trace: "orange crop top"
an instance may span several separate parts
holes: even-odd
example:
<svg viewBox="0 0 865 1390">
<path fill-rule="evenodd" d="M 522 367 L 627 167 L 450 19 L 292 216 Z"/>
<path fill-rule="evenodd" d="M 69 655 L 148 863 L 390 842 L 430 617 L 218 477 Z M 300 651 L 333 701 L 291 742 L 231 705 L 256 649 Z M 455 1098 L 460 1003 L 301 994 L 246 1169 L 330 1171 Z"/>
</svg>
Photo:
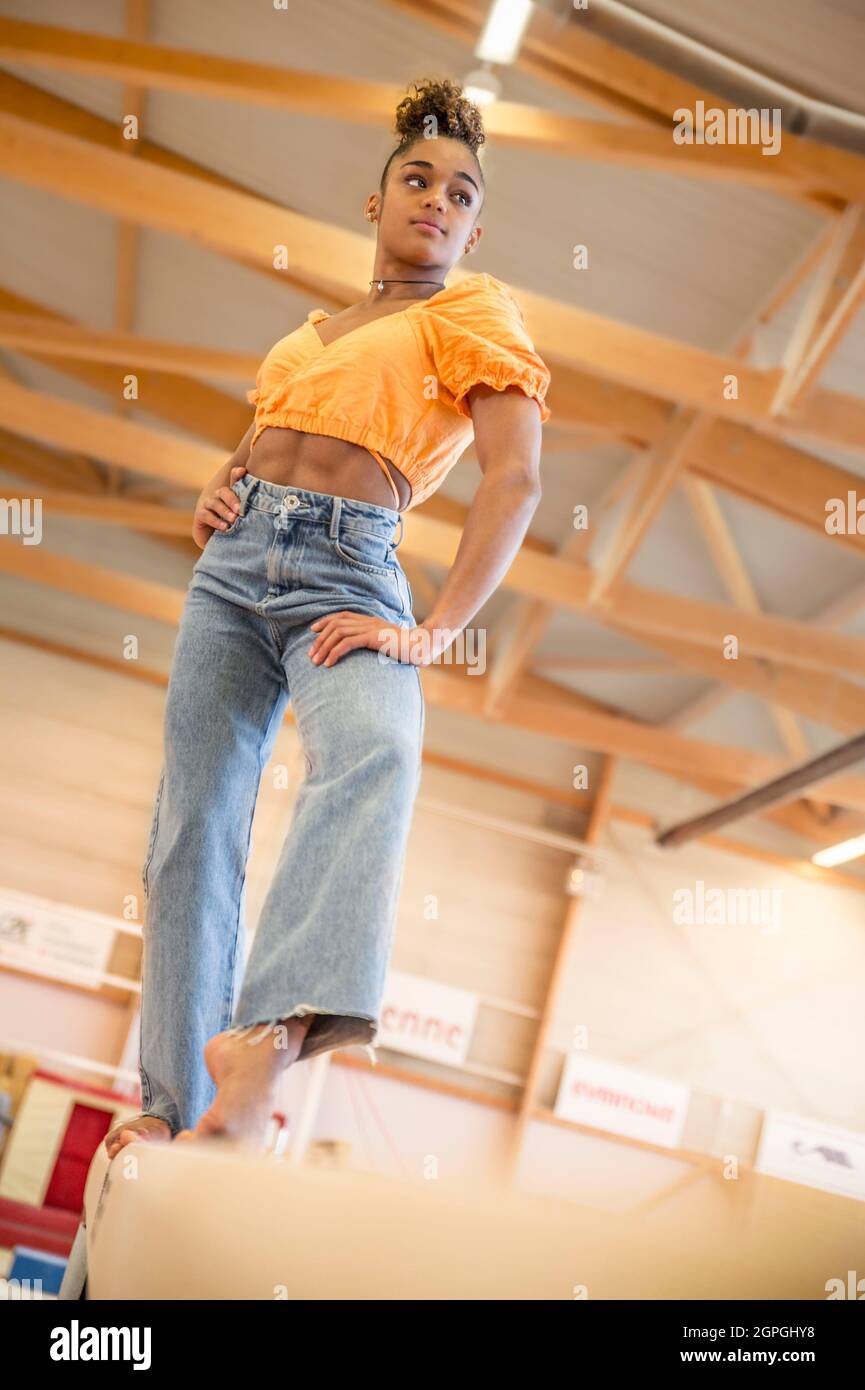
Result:
<svg viewBox="0 0 865 1390">
<path fill-rule="evenodd" d="M 487 273 L 480 273 L 349 331 L 324 345 L 314 325 L 330 316 L 322 309 L 311 310 L 304 324 L 276 343 L 259 366 L 255 388 L 246 397 L 256 408 L 252 446 L 268 426 L 287 427 L 346 440 L 368 449 L 386 475 L 399 511 L 399 496 L 383 458 L 389 459 L 407 479 L 412 490 L 408 511 L 435 492 L 474 436 L 466 395 L 475 384 L 486 383 L 499 390 L 515 384 L 538 403 L 542 422 L 551 417 L 545 399 L 551 373 L 533 348 L 519 303 L 507 286 Z"/>
</svg>

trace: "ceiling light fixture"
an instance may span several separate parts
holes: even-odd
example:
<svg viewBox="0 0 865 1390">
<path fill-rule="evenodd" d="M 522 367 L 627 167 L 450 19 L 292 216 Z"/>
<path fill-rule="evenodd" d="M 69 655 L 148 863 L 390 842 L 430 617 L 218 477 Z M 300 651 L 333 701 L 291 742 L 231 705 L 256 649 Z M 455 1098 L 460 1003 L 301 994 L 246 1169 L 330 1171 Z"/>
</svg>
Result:
<svg viewBox="0 0 865 1390">
<path fill-rule="evenodd" d="M 812 862 L 822 867 L 831 867 L 860 857 L 865 856 L 865 833 L 819 851 L 812 855 Z"/>
<path fill-rule="evenodd" d="M 475 57 L 485 62 L 502 64 L 512 62 L 517 55 L 532 8 L 531 0 L 494 0 L 475 52 Z"/>
<path fill-rule="evenodd" d="M 463 84 L 464 95 L 472 102 L 480 107 L 486 106 L 501 97 L 501 84 L 498 78 L 485 63 L 481 68 L 474 70 L 465 77 Z"/>
</svg>

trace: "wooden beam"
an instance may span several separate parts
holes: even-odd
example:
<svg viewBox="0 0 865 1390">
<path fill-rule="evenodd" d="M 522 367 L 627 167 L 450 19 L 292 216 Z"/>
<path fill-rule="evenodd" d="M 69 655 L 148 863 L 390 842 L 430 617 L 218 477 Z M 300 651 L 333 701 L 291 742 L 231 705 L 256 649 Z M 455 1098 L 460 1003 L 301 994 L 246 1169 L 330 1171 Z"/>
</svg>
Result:
<svg viewBox="0 0 865 1390">
<path fill-rule="evenodd" d="M 664 641 L 663 646 L 677 663 L 702 672 L 729 687 L 741 688 L 797 711 L 817 722 L 842 732 L 853 732 L 865 726 L 865 689 L 842 678 L 830 680 L 773 664 L 747 659 L 732 663 L 714 658 L 711 654 L 688 643 L 671 643 Z M 812 620 L 825 627 L 835 629 L 859 614 L 865 607 L 865 580 L 849 589 L 821 609 Z M 719 685 L 679 711 L 665 722 L 665 727 L 676 729 L 686 728 L 728 698 L 730 690 Z M 649 645 L 658 648 L 657 639 L 640 638 Z"/>
<path fill-rule="evenodd" d="M 389 128 L 394 108 L 404 94 L 398 86 L 269 65 L 9 19 L 0 21 L 0 57 L 14 64 L 87 74 L 149 88 L 194 94 L 218 101 L 233 101 L 384 129 Z M 487 137 L 502 145 L 713 180 L 723 179 L 770 189 L 801 200 L 812 194 L 865 198 L 865 163 L 844 150 L 821 151 L 821 159 L 811 158 L 804 142 L 784 141 L 783 148 L 767 161 L 759 143 L 676 144 L 669 130 L 651 125 L 589 120 L 511 101 L 498 101 L 484 113 Z"/>
<path fill-rule="evenodd" d="M 0 172 L 106 212 L 187 237 L 251 266 L 272 270 L 275 247 L 285 247 L 287 276 L 308 283 L 315 282 L 322 294 L 350 303 L 367 284 L 369 248 L 366 238 L 302 216 L 245 193 L 200 184 L 198 179 L 99 147 L 7 113 L 0 113 Z M 755 424 L 766 423 L 779 372 L 761 372 L 726 358 L 521 290 L 520 296 L 533 337 L 553 367 L 581 368 L 614 381 L 729 420 Z M 735 376 L 738 393 L 729 395 L 724 383 Z"/>
<path fill-rule="evenodd" d="M 27 478 L 29 490 L 28 495 L 32 495 L 34 483 L 39 489 L 58 486 L 61 474 L 66 488 L 95 496 L 104 495 L 105 481 L 100 467 L 89 458 L 71 451 L 61 456 L 0 428 L 0 466 L 16 474 L 23 475 Z"/>
<path fill-rule="evenodd" d="M 189 236 L 272 276 L 274 245 L 284 243 L 293 249 L 282 281 L 315 288 L 314 292 L 339 304 L 352 302 L 365 284 L 369 246 L 364 238 L 304 218 L 247 193 L 189 172 L 188 163 L 179 170 L 141 151 L 134 163 L 105 145 L 106 132 L 99 128 L 99 141 L 71 137 L 56 129 L 61 116 L 52 104 L 46 117 L 41 104 L 33 114 L 28 121 L 7 117 L 29 133 L 25 150 L 12 142 L 6 167 L 21 177 L 121 216 Z M 658 337 L 607 322 L 520 292 L 529 319 L 557 312 L 580 317 L 557 321 L 556 337 L 547 344 L 534 329 L 539 348 L 557 364 L 550 393 L 551 407 L 559 423 L 586 426 L 647 448 L 663 431 L 677 379 L 688 383 L 686 403 L 717 412 L 729 428 L 732 416 L 772 427 L 768 407 L 779 373 L 762 374 L 751 368 L 740 382 L 740 400 L 721 400 L 721 382 L 734 366 L 727 360 Z M 842 396 L 826 401 L 821 393 L 812 393 L 786 428 L 808 433 L 816 440 L 865 452 L 865 404 Z M 588 332 L 592 350 L 567 353 Z M 344 277 L 335 282 L 329 269 L 335 262 L 346 268 Z M 617 380 L 599 381 L 596 371 L 619 376 Z M 7 107 L 20 90 L 15 87 L 3 97 Z M 69 175 L 69 159 L 82 177 Z M 200 354 L 201 371 L 206 371 L 206 354 Z M 651 394 L 652 390 L 663 392 L 665 400 Z"/>
<path fill-rule="evenodd" d="M 786 705 L 818 723 L 850 734 L 865 726 L 865 694 L 861 686 L 842 679 L 828 681 L 780 666 L 746 659 L 736 663 L 721 662 L 693 644 L 672 644 L 662 642 L 663 651 L 674 645 L 673 660 L 725 683 Z M 811 620 L 829 628 L 840 627 L 865 609 L 865 580 L 823 607 Z M 686 728 L 717 708 L 729 698 L 730 690 L 719 686 L 706 692 L 665 721 L 665 728 Z M 656 648 L 659 640 L 640 634 L 640 640 Z M 627 628 L 622 628 L 631 637 L 637 637 Z"/>
<path fill-rule="evenodd" d="M 570 23 L 554 8 L 535 5 L 513 66 L 624 116 L 663 125 L 669 134 L 677 108 L 695 109 L 697 101 L 726 109 L 734 105 L 729 98 L 688 80 L 593 33 L 577 13 Z M 783 148 L 812 179 L 812 191 L 823 188 L 828 174 L 834 190 L 845 184 L 845 202 L 856 196 L 861 157 L 796 135 L 784 129 Z M 413 15 L 420 22 L 444 28 L 474 49 L 489 7 L 484 0 L 390 0 L 397 7 Z"/>
<path fill-rule="evenodd" d="M 121 220 L 117 227 L 117 250 L 115 266 L 115 295 L 113 325 L 116 330 L 129 332 L 133 330 L 136 317 L 140 239 L 140 228 L 133 222 Z M 150 0 L 126 0 L 124 15 L 124 37 L 133 40 L 145 40 L 148 36 L 150 17 Z M 147 102 L 146 93 L 137 84 L 125 84 L 121 94 L 121 108 L 124 124 L 132 119 L 137 125 L 136 136 L 144 126 Z M 115 412 L 123 418 L 128 418 L 133 408 L 133 401 L 119 388 L 112 404 Z M 110 491 L 120 491 L 124 480 L 120 470 L 112 468 L 108 470 L 108 486 Z M 127 139 L 122 147 L 128 159 L 136 157 L 139 145 L 138 139 Z"/>
<path fill-rule="evenodd" d="M 692 475 L 686 475 L 680 482 L 702 533 L 704 540 L 733 603 L 744 610 L 754 613 L 762 612 L 755 590 L 713 491 L 708 484 Z M 769 709 L 780 737 L 792 757 L 802 762 L 810 755 L 811 749 L 793 713 L 784 705 L 770 702 Z"/>
<path fill-rule="evenodd" d="M 865 400 L 823 386 L 812 385 L 804 397 L 798 400 L 792 413 L 766 428 L 780 438 L 786 433 L 795 435 L 806 443 L 811 442 L 838 448 L 858 458 L 865 458 Z"/>
<path fill-rule="evenodd" d="M 515 1177 L 529 1122 L 537 1103 L 542 1069 L 551 1031 L 563 993 L 567 969 L 579 922 L 583 898 L 569 898 L 562 929 L 556 948 L 538 1025 L 533 1042 L 526 1079 L 521 1094 L 508 1149 L 506 1172 L 511 1181 Z M 616 762 L 608 756 L 602 763 L 593 805 L 584 836 L 585 843 L 593 847 L 599 843 L 611 810 L 613 777 Z"/>
<path fill-rule="evenodd" d="M 226 461 L 226 449 L 181 438 L 168 432 L 110 416 L 105 413 L 5 381 L 0 381 L 0 419 L 9 430 L 54 448 L 77 450 L 101 461 L 164 479 L 176 486 L 198 491 Z"/>
<path fill-rule="evenodd" d="M 798 371 L 792 384 L 789 397 L 782 402 L 782 408 L 789 419 L 812 382 L 819 376 L 826 365 L 830 355 L 857 314 L 865 299 L 865 255 L 839 304 L 822 329 L 808 346 L 804 354 Z"/>
<path fill-rule="evenodd" d="M 635 447 L 649 447 L 662 436 L 669 414 L 669 399 L 660 399 L 644 391 L 592 376 L 590 368 L 582 370 L 559 363 L 548 395 L 558 428 L 567 428 L 569 422 L 576 428 L 619 439 Z M 6 73 L 0 72 L 0 108 L 25 119 L 50 133 L 76 136 L 86 147 L 94 144 L 111 154 L 118 146 L 117 126 Z M 793 421 L 798 436 L 865 455 L 865 402 L 817 387 L 804 399 Z M 242 194 L 260 206 L 264 201 L 231 181 L 142 138 L 138 143 L 137 162 L 187 176 L 190 198 L 201 197 L 203 188 Z M 257 263 L 260 272 L 305 293 L 327 298 L 340 307 L 357 298 L 357 290 L 343 284 L 335 288 L 312 275 L 305 277 L 298 265 L 276 271 L 271 263 Z M 776 432 L 793 426 L 767 415 L 761 428 Z M 195 428 L 206 437 L 211 437 L 205 426 L 209 415 L 203 400 Z M 208 389 L 196 383 L 186 411 L 197 410 L 199 395 Z M 240 404 L 222 396 L 222 415 L 229 409 L 241 410 Z M 246 428 L 228 428 L 232 448 Z M 159 379 L 147 382 L 152 397 Z M 246 252 L 240 247 L 236 255 L 246 263 Z M 275 214 L 284 218 L 285 209 L 275 207 Z M 4 295 L 5 307 L 16 307 Z M 349 251 L 343 246 L 343 264 Z"/>
<path fill-rule="evenodd" d="M 669 673 L 669 662 L 660 658 L 632 657 L 608 658 L 598 657 L 551 657 L 535 660 L 533 669 L 549 672 L 554 671 L 570 673 L 649 672 L 659 672 Z"/>
<path fill-rule="evenodd" d="M 191 536 L 191 519 L 187 511 L 160 503 L 144 501 L 127 496 L 108 495 L 103 484 L 103 491 L 99 494 L 41 487 L 33 488 L 4 488 L 3 502 L 33 500 L 35 491 L 45 513 L 71 516 L 123 527 L 140 533 L 171 537 L 181 537 L 188 540 L 188 552 L 192 560 L 199 553 Z"/>
<path fill-rule="evenodd" d="M 865 554 L 865 534 L 852 531 L 831 535 L 826 531 L 827 503 L 834 498 L 847 499 L 848 492 L 862 489 L 862 477 L 763 434 L 739 429 L 735 426 L 715 419 L 700 452 L 689 458 L 688 466 L 696 475 L 809 530 L 836 545 Z"/>
<path fill-rule="evenodd" d="M 786 770 L 786 762 L 773 756 L 735 747 L 684 738 L 668 730 L 647 726 L 623 717 L 603 715 L 550 695 L 543 682 L 534 677 L 524 677 L 517 692 L 500 711 L 494 710 L 489 718 L 542 734 L 555 728 L 556 736 L 595 751 L 656 767 L 660 771 L 684 775 L 688 778 L 705 775 L 750 787 Z M 825 800 L 857 812 L 865 811 L 865 779 L 848 774 L 822 786 L 822 795 Z"/>
<path fill-rule="evenodd" d="M 532 652 L 543 635 L 554 611 L 554 605 L 540 600 L 522 598 L 508 607 L 492 637 L 491 646 L 493 657 L 488 677 L 486 710 L 490 710 L 506 698 L 530 663 Z M 579 530 L 574 530 L 558 553 L 563 560 L 580 561 L 584 559 L 603 517 L 631 487 L 640 467 L 640 459 L 629 462 L 617 478 L 611 482 L 589 508 L 589 527 Z"/>
<path fill-rule="evenodd" d="M 261 357 L 257 353 L 226 350 L 141 336 L 128 328 L 103 330 L 87 327 L 44 311 L 16 312 L 1 306 L 14 296 L 0 290 L 0 346 L 37 357 L 49 357 L 66 362 L 83 362 L 109 364 L 126 370 L 143 368 L 188 378 L 223 378 L 227 381 L 247 386 L 253 383 Z"/>
<path fill-rule="evenodd" d="M 714 493 L 709 484 L 689 474 L 681 479 L 683 489 L 720 575 L 734 604 L 746 611 L 757 613 L 762 611 L 754 587 Z M 794 759 L 801 762 L 811 755 L 812 750 L 795 714 L 786 705 L 773 701 L 769 705 L 769 711 L 783 745 Z M 816 815 L 826 820 L 831 812 L 823 803 L 811 797 L 810 805 Z"/>
<path fill-rule="evenodd" d="M 836 224 L 824 258 L 817 270 L 798 319 L 789 338 L 782 362 L 782 377 L 771 405 L 771 414 L 787 413 L 824 365 L 829 353 L 851 321 L 865 294 L 865 211 L 860 204 L 850 204 Z"/>
<path fill-rule="evenodd" d="M 606 553 L 597 568 L 596 578 L 591 597 L 595 602 L 618 580 L 625 574 L 684 467 L 687 450 L 696 448 L 707 427 L 707 418 L 696 411 L 677 408 L 663 437 L 641 460 L 641 477 L 634 491 L 632 500 L 611 540 Z"/>
<path fill-rule="evenodd" d="M 49 129 L 6 112 L 0 112 L 0 173 L 115 216 L 188 238 L 252 267 L 272 269 L 277 248 L 284 248 L 287 274 L 317 283 L 323 292 L 350 303 L 367 286 L 370 246 L 364 235 L 339 229 L 244 193 L 202 185 L 192 178 Z M 778 372 L 762 372 L 697 348 L 520 289 L 527 323 L 550 363 L 588 369 L 594 374 L 727 418 L 753 423 L 766 420 Z M 736 396 L 725 394 L 725 382 L 734 375 L 738 383 Z M 465 272 L 451 274 L 454 284 L 465 278 Z"/>
<path fill-rule="evenodd" d="M 572 537 L 559 554 L 572 560 L 586 560 L 601 518 L 629 492 L 636 498 L 611 545 L 591 595 L 595 599 L 622 574 L 683 466 L 686 449 L 698 447 L 706 432 L 709 417 L 679 411 L 647 457 L 636 456 L 591 507 L 591 526 Z M 543 605 L 521 601 L 516 612 L 507 610 L 503 622 L 510 626 L 493 645 L 493 664 L 490 674 L 490 700 L 492 704 L 504 698 L 529 663 L 532 650 L 545 629 L 551 611 Z M 812 265 L 816 251 L 823 251 L 827 238 L 825 233 L 786 276 L 783 284 L 773 286 L 760 304 L 754 309 L 732 345 L 735 352 L 742 357 L 753 328 L 778 311 Z M 782 718 L 790 712 L 781 709 Z"/>
<path fill-rule="evenodd" d="M 520 549 L 503 581 L 505 587 L 558 606 L 589 612 L 601 621 L 616 618 L 662 636 L 682 637 L 721 652 L 728 635 L 736 635 L 742 654 L 768 657 L 792 666 L 821 671 L 834 670 L 865 675 L 865 638 L 842 637 L 805 623 L 768 615 L 743 613 L 721 604 L 711 604 L 620 582 L 593 603 L 590 596 L 596 573 L 589 567 L 555 558 L 537 544 Z M 197 491 L 225 462 L 224 452 L 202 444 L 191 443 L 141 425 L 114 419 L 81 406 L 0 380 L 0 416 L 10 429 L 57 448 L 78 449 L 96 458 Z M 461 527 L 419 509 L 412 516 L 403 541 L 407 553 L 449 568 L 453 563 L 461 538 Z M 463 521 L 466 509 L 451 508 Z"/>
<path fill-rule="evenodd" d="M 601 622 L 623 620 L 630 627 L 639 626 L 644 632 L 672 638 L 684 637 L 721 655 L 728 637 L 736 637 L 740 654 L 766 657 L 797 668 L 822 671 L 841 670 L 865 676 L 859 648 L 865 639 L 843 637 L 810 624 L 760 613 L 747 613 L 725 605 L 696 600 L 620 581 L 591 611 Z M 802 642 L 811 643 L 811 649 L 805 652 L 797 647 Z"/>
<path fill-rule="evenodd" d="M 746 750 L 696 741 L 628 719 L 595 713 L 560 687 L 531 676 L 523 677 L 516 691 L 502 708 L 484 715 L 484 677 L 472 678 L 453 668 L 437 665 L 423 668 L 422 682 L 431 702 L 477 718 L 490 718 L 506 725 L 583 746 L 600 753 L 624 757 L 689 778 L 705 775 L 747 788 L 785 770 L 780 759 Z M 185 591 L 49 552 L 43 546 L 0 546 L 0 572 L 122 610 L 171 624 L 179 622 L 186 595 Z M 854 811 L 865 810 L 865 779 L 849 775 L 834 780 L 822 789 L 826 800 Z"/>
<path fill-rule="evenodd" d="M 517 777 L 498 768 L 489 768 L 425 749 L 424 761 L 453 772 L 465 774 L 476 780 L 486 780 L 550 800 L 579 811 L 589 811 L 591 799 L 587 793 L 576 792 L 554 785 Z M 168 675 L 136 664 L 134 671 L 129 670 L 129 663 L 97 653 L 85 652 L 74 646 L 31 633 L 0 627 L 0 638 L 42 650 L 119 674 L 145 680 L 150 684 L 167 686 Z M 835 841 L 839 836 L 827 837 L 824 828 L 803 817 L 799 807 L 792 805 L 767 812 L 768 818 L 799 836 L 815 840 L 822 845 Z M 700 787 L 717 797 L 729 795 L 738 786 L 726 779 L 701 777 L 690 779 L 671 774 L 674 778 Z M 652 828 L 657 823 L 650 817 L 633 809 L 620 807 L 616 815 Z M 584 697 L 575 697 L 581 705 L 610 714 L 610 710 Z M 792 869 L 811 872 L 810 860 L 790 862 Z M 740 852 L 758 857 L 762 851 L 746 846 Z M 285 716 L 289 722 L 294 722 L 290 706 Z M 736 841 L 729 847 L 736 852 Z M 852 882 L 841 874 L 845 882 Z"/>
<path fill-rule="evenodd" d="M 132 350 L 125 352 L 126 334 L 95 334 L 88 352 L 87 331 L 67 320 L 37 304 L 0 287 L 0 316 L 7 324 L 11 319 L 19 326 L 23 320 L 44 319 L 46 325 L 21 343 L 20 350 L 38 357 L 51 368 L 113 399 L 118 395 L 121 372 L 131 368 L 139 374 L 139 403 L 146 399 L 148 412 L 190 435 L 217 444 L 229 455 L 246 432 L 253 416 L 250 405 L 194 379 L 194 375 L 176 375 L 148 364 L 160 361 L 160 346 L 157 342 L 151 358 L 146 339 L 140 355 Z M 56 331 L 60 351 L 54 355 L 44 351 Z M 75 346 L 69 356 L 64 352 L 64 335 L 68 331 Z M 190 373 L 204 366 L 196 360 L 187 364 Z M 237 378 L 252 383 L 245 368 Z M 106 348 L 106 338 L 115 342 L 114 350 Z M 252 354 L 239 354 L 245 363 L 251 360 Z M 6 345 L 14 347 L 17 330 Z"/>
<path fill-rule="evenodd" d="M 121 333 L 91 330 L 54 315 L 42 307 L 0 288 L 0 345 L 43 358 L 55 369 L 72 375 L 95 389 L 117 394 L 117 376 L 109 366 L 145 372 L 149 410 L 176 425 L 233 449 L 249 425 L 249 406 L 193 379 L 197 374 L 250 384 L 257 368 L 258 354 L 212 349 Z M 824 462 L 783 442 L 732 424 L 715 421 L 686 460 L 688 466 L 724 487 L 825 535 L 825 499 L 844 495 L 859 482 L 857 475 Z M 636 435 L 652 434 L 664 427 L 660 414 L 636 422 Z M 865 536 L 839 536 L 840 543 L 865 552 Z M 606 398 L 604 383 L 593 398 L 588 380 L 586 399 L 598 405 Z M 804 501 L 792 484 L 807 483 Z"/>
<path fill-rule="evenodd" d="M 590 812 L 592 799 L 588 794 L 567 791 L 558 786 L 517 777 L 493 767 L 476 764 L 424 749 L 423 762 L 470 777 L 474 780 L 488 781 L 581 811 Z M 88 651 L 31 633 L 0 626 L 0 639 L 24 645 L 158 687 L 167 688 L 168 674 L 142 665 Z M 783 856 L 752 845 L 712 834 L 705 841 L 710 847 L 772 865 L 810 880 L 865 892 L 865 881 L 836 870 L 819 867 L 806 860 Z M 657 828 L 658 821 L 648 813 L 620 804 L 610 806 L 609 818 L 649 829 Z M 795 807 L 768 813 L 770 819 L 781 818 Z M 726 783 L 717 783 L 714 794 L 723 795 Z M 295 722 L 290 705 L 286 711 L 285 722 Z"/>
<path fill-rule="evenodd" d="M 843 677 L 805 671 L 762 659 L 740 655 L 736 660 L 726 660 L 722 654 L 695 643 L 649 633 L 635 625 L 613 620 L 609 625 L 615 630 L 653 649 L 664 653 L 679 667 L 701 674 L 718 683 L 722 689 L 712 693 L 711 705 L 705 709 L 701 699 L 688 708 L 689 724 L 729 696 L 731 690 L 741 690 L 791 710 L 830 729 L 849 734 L 865 726 L 865 689 Z M 682 720 L 675 717 L 665 727 L 682 727 Z"/>
</svg>

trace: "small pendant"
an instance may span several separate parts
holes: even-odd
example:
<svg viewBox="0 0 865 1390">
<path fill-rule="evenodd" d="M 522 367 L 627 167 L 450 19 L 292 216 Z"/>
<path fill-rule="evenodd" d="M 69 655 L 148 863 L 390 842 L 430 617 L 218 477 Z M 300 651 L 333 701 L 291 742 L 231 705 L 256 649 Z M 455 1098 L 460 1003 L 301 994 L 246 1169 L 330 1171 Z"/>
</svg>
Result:
<svg viewBox="0 0 865 1390">
<path fill-rule="evenodd" d="M 377 283 L 377 287 L 379 291 L 379 292 L 383 292 L 383 280 L 379 280 Z"/>
</svg>

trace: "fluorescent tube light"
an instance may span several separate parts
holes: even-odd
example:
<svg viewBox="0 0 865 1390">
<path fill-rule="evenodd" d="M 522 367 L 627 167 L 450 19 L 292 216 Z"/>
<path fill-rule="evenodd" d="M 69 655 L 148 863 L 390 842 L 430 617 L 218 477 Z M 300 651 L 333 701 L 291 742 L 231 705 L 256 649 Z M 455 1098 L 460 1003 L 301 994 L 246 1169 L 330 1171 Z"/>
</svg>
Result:
<svg viewBox="0 0 865 1390">
<path fill-rule="evenodd" d="M 531 0 L 494 0 L 474 55 L 484 61 L 501 64 L 512 62 L 518 53 L 523 34 L 531 12 Z"/>
<path fill-rule="evenodd" d="M 865 855 L 865 833 L 816 852 L 812 857 L 812 862 L 823 867 L 831 867 L 857 858 Z"/>
</svg>

